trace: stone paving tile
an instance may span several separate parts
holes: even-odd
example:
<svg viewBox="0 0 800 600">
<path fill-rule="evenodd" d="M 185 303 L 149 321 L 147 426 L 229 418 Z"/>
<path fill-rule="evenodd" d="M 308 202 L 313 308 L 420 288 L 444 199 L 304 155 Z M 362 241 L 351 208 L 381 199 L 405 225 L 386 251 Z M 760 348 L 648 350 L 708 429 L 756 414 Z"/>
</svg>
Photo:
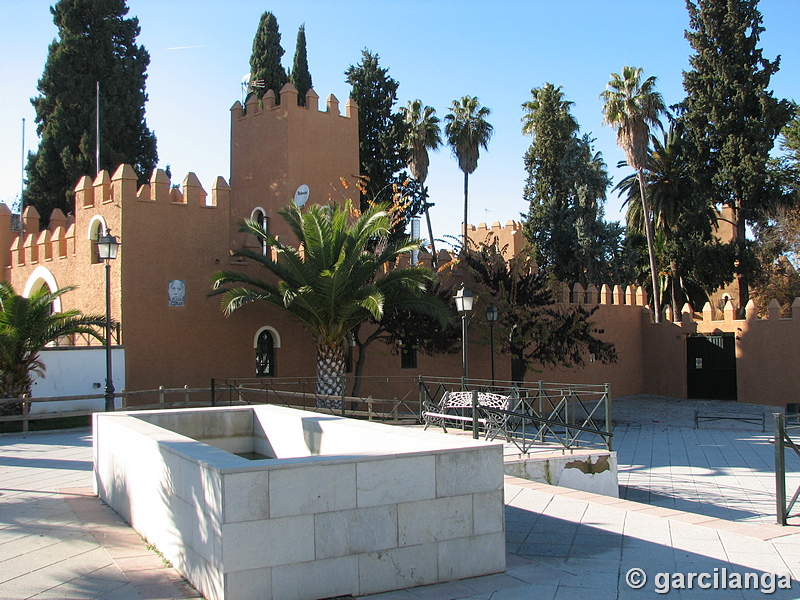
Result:
<svg viewBox="0 0 800 600">
<path fill-rule="evenodd" d="M 647 426 L 624 424 L 614 442 L 620 458 L 620 485 L 626 499 L 607 498 L 508 478 L 506 483 L 508 548 L 529 555 L 507 555 L 507 573 L 377 595 L 368 600 L 474 599 L 635 598 L 653 597 L 654 588 L 631 590 L 620 577 L 634 565 L 656 572 L 704 568 L 779 569 L 800 571 L 800 529 L 779 528 L 758 512 L 771 505 L 769 437 L 746 430 L 696 430 L 653 423 Z M 30 543 L 33 558 L 46 556 L 48 548 L 76 539 L 102 546 L 105 558 L 97 561 L 95 571 L 69 579 L 69 571 L 78 572 L 72 562 L 82 555 L 62 557 L 56 580 L 43 567 L 38 575 L 40 598 L 102 598 L 106 600 L 199 597 L 179 578 L 175 579 L 121 520 L 85 491 L 91 480 L 91 453 L 88 435 L 26 437 L 16 445 L 0 437 L 0 504 L 14 508 L 6 518 L 0 511 L 0 578 L 9 573 L 8 565 L 21 568 L 7 548 Z M 668 598 L 748 598 L 733 590 L 701 590 L 672 590 Z M 29 582 L 16 575 L 0 595 L 10 598 L 33 598 Z M 776 593 L 773 598 L 800 598 L 800 583 L 795 582 L 794 596 Z M 58 522 L 57 535 L 48 532 Z"/>
</svg>

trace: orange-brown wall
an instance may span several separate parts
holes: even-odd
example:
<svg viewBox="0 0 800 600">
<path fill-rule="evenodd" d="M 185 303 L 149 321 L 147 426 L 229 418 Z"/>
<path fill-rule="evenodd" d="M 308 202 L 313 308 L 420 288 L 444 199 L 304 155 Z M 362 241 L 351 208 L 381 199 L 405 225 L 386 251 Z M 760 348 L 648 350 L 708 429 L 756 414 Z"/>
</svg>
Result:
<svg viewBox="0 0 800 600">
<path fill-rule="evenodd" d="M 92 259 L 91 222 L 99 218 L 121 242 L 119 256 L 111 265 L 112 317 L 121 323 L 121 343 L 125 348 L 127 389 L 134 390 L 184 386 L 208 386 L 212 377 L 252 377 L 255 373 L 255 337 L 267 325 L 278 332 L 277 376 L 313 377 L 315 373 L 314 339 L 300 323 L 273 307 L 261 304 L 246 305 L 227 318 L 221 313 L 219 297 L 209 297 L 212 273 L 223 268 L 263 276 L 257 267 L 232 257 L 232 252 L 251 241 L 238 232 L 237 220 L 249 217 L 257 206 L 266 210 L 271 233 L 287 238 L 291 233 L 278 215 L 302 183 L 309 186 L 311 204 L 355 196 L 356 189 L 343 190 L 341 176 L 352 183 L 359 170 L 357 106 L 348 100 L 342 117 L 337 99 L 329 96 L 325 112 L 319 112 L 317 94 L 310 90 L 305 108 L 296 106 L 294 88 L 287 83 L 278 107 L 269 92 L 261 104 L 251 98 L 245 111 L 238 101 L 231 110 L 231 186 L 221 177 L 210 184 L 210 194 L 191 172 L 176 189 L 163 171 L 155 171 L 150 183 L 137 190 L 132 167 L 122 166 L 112 175 L 102 171 L 93 181 L 86 176 L 77 183 L 75 213 L 67 218 L 58 210 L 50 218 L 50 229 L 39 232 L 36 209 L 25 209 L 23 234 L 11 230 L 11 213 L 0 205 L 0 254 L 5 278 L 21 293 L 38 267 L 46 268 L 58 287 L 78 286 L 63 297 L 62 308 L 77 308 L 85 313 L 105 314 L 105 267 Z M 686 335 L 730 331 L 737 335 L 737 382 L 740 401 L 779 405 L 800 401 L 800 371 L 794 368 L 800 353 L 800 301 L 796 301 L 792 319 L 778 319 L 777 307 L 770 309 L 770 319 L 757 320 L 755 306 L 748 306 L 746 320 L 736 320 L 729 304 L 721 321 L 714 321 L 710 305 L 694 320 L 687 312 L 676 322 L 653 323 L 641 289 L 576 284 L 562 293 L 561 302 L 599 306 L 593 318 L 604 340 L 614 343 L 620 360 L 610 365 L 593 362 L 582 368 L 530 370 L 526 379 L 578 383 L 610 383 L 613 396 L 649 393 L 686 397 Z M 418 356 L 418 369 L 401 369 L 400 358 L 380 342 L 370 347 L 364 375 L 387 377 L 434 376 L 458 377 L 462 374 L 461 353 L 434 357 Z M 474 311 L 470 326 L 470 377 L 488 379 L 491 375 L 488 332 L 481 310 Z M 511 220 L 504 225 L 469 227 L 469 235 L 480 244 L 490 232 L 513 253 L 522 251 L 520 226 Z M 186 282 L 185 306 L 169 306 L 167 285 L 174 278 Z M 495 357 L 496 379 L 510 380 L 510 359 L 498 351 Z M 370 394 L 400 397 L 410 389 L 407 384 L 383 385 Z"/>
<path fill-rule="evenodd" d="M 340 116 L 338 100 L 329 95 L 324 113 L 318 110 L 318 95 L 311 89 L 306 97 L 307 107 L 298 106 L 296 100 L 297 92 L 291 84 L 286 84 L 281 93 L 281 104 L 274 107 L 274 94 L 268 92 L 261 103 L 253 96 L 247 101 L 246 112 L 238 101 L 231 109 L 231 203 L 230 219 L 234 242 L 242 243 L 245 237 L 238 232 L 238 221 L 251 217 L 253 209 L 260 207 L 268 212 L 270 232 L 274 235 L 291 236 L 289 228 L 278 216 L 278 212 L 289 203 L 300 185 L 309 185 L 309 203 L 325 204 L 332 200 L 338 202 L 358 196 L 354 184 L 359 171 L 358 144 L 358 108 L 352 100 L 347 100 L 345 116 Z M 345 190 L 339 178 L 345 178 L 351 189 Z"/>
</svg>

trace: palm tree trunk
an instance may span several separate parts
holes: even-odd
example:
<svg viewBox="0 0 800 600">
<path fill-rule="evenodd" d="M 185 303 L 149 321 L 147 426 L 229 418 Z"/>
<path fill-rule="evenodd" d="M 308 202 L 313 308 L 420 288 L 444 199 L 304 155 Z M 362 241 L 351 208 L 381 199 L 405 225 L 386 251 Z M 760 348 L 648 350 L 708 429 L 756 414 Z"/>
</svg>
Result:
<svg viewBox="0 0 800 600">
<path fill-rule="evenodd" d="M 677 262 L 673 260 L 670 264 L 671 278 L 672 279 L 671 286 L 671 290 L 673 309 L 673 321 L 681 321 L 680 317 L 682 308 L 679 298 L 682 299 L 683 295 L 681 287 L 680 271 Z"/>
<path fill-rule="evenodd" d="M 435 271 L 438 261 L 438 257 L 436 253 L 431 221 L 429 211 L 429 205 L 427 201 L 427 189 L 423 184 L 422 189 L 422 195 L 424 210 L 426 218 L 429 237 L 431 247 L 432 267 Z"/>
<path fill-rule="evenodd" d="M 641 197 L 643 206 L 643 217 L 648 247 L 652 286 L 652 295 L 651 302 L 654 314 L 654 323 L 661 323 L 661 316 L 658 281 L 658 273 L 656 267 L 654 244 L 649 207 L 647 199 L 646 190 L 642 168 L 637 169 Z"/>
<path fill-rule="evenodd" d="M 464 212 L 463 235 L 463 240 L 462 244 L 463 248 L 463 252 L 466 253 L 468 248 L 468 180 L 469 175 L 465 170 L 464 175 Z"/>
<path fill-rule="evenodd" d="M 4 374 L 4 380 L 0 388 L 0 398 L 22 398 L 31 396 L 32 384 L 31 378 L 26 368 L 17 365 Z M 0 416 L 22 415 L 23 411 L 23 404 L 19 401 L 10 403 L 0 404 Z"/>
<path fill-rule="evenodd" d="M 322 343 L 317 346 L 317 384 L 316 393 L 321 397 L 317 399 L 317 406 L 338 409 L 342 407 L 342 395 L 344 387 L 345 363 L 343 348 L 341 343 L 335 345 Z"/>
</svg>

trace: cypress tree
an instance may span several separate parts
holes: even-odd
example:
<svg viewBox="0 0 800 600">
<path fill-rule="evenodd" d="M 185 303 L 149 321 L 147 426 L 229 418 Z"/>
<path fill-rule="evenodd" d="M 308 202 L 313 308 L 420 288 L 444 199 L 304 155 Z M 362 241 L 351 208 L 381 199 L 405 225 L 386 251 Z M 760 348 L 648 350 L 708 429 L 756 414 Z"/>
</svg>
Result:
<svg viewBox="0 0 800 600">
<path fill-rule="evenodd" d="M 406 152 L 403 148 L 404 128 L 402 115 L 392 111 L 396 102 L 399 83 L 388 75 L 388 69 L 379 66 L 379 56 L 365 49 L 362 53 L 362 60 L 358 66 L 350 66 L 345 73 L 347 82 L 352 86 L 351 97 L 359 106 L 359 156 L 361 173 L 366 179 L 366 193 L 362 195 L 361 210 L 365 209 L 369 201 L 388 202 L 392 200 L 393 184 L 400 182 L 396 174 L 403 170 L 406 163 Z"/>
<path fill-rule="evenodd" d="M 601 154 L 593 152 L 593 140 L 585 135 L 579 137 L 579 125 L 570 112 L 571 102 L 566 100 L 560 88 L 548 83 L 532 90 L 532 100 L 522 104 L 527 113 L 523 118 L 523 132 L 533 135 L 533 142 L 523 158 L 528 175 L 523 194 L 530 207 L 524 226 L 524 233 L 532 248 L 533 255 L 540 268 L 550 271 L 559 280 L 600 283 L 600 264 L 604 259 L 599 240 L 604 224 L 602 220 L 602 207 L 610 181 Z"/>
<path fill-rule="evenodd" d="M 251 81 L 263 81 L 263 86 L 256 88 L 255 92 L 260 100 L 269 88 L 275 92 L 276 104 L 280 103 L 280 91 L 283 85 L 289 81 L 281 62 L 284 51 L 280 44 L 281 37 L 276 19 L 272 12 L 267 11 L 262 14 L 252 47 L 252 52 L 250 60 L 251 74 Z"/>
<path fill-rule="evenodd" d="M 769 155 L 778 134 L 791 117 L 791 103 L 776 99 L 769 90 L 770 77 L 779 70 L 780 56 L 773 61 L 764 58 L 758 44 L 763 28 L 757 0 L 686 0 L 691 24 L 686 36 L 694 52 L 690 59 L 691 70 L 683 74 L 687 97 L 679 107 L 688 138 L 691 175 L 698 189 L 709 195 L 709 202 L 733 207 L 735 221 L 740 309 L 745 306 L 749 298 L 749 286 L 755 264 L 746 241 L 746 224 L 755 222 L 776 198 L 778 192 L 768 171 Z"/>
<path fill-rule="evenodd" d="M 308 65 L 306 43 L 305 26 L 301 24 L 297 36 L 296 47 L 293 64 L 290 76 L 290 80 L 298 92 L 298 105 L 305 106 L 306 102 L 305 95 L 313 87 L 312 80 Z"/>
<path fill-rule="evenodd" d="M 31 100 L 36 112 L 37 132 L 40 137 L 38 152 L 29 154 L 27 165 L 28 183 L 25 193 L 25 205 L 34 205 L 46 224 L 56 207 L 66 214 L 73 212 L 74 187 L 81 176 L 96 173 L 96 83 L 100 84 L 100 168 L 113 171 L 122 163 L 132 164 L 141 184 L 146 182 L 157 162 L 156 139 L 145 122 L 146 71 L 150 58 L 144 47 L 135 43 L 140 30 L 137 18 L 124 18 L 128 11 L 125 0 L 59 0 L 51 10 L 59 36 L 51 43 L 42 77 L 38 83 L 39 96 Z"/>
</svg>

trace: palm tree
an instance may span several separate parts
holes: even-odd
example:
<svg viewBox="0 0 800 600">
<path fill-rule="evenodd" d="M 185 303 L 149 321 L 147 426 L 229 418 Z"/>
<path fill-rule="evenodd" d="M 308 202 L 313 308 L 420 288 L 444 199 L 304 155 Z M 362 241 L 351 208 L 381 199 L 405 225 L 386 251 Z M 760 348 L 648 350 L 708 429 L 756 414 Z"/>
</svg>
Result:
<svg viewBox="0 0 800 600">
<path fill-rule="evenodd" d="M 696 292 L 703 287 L 685 279 L 680 254 L 671 247 L 676 238 L 694 231 L 702 235 L 707 235 L 716 218 L 712 205 L 701 199 L 696 199 L 692 192 L 687 162 L 684 153 L 685 143 L 679 129 L 672 125 L 661 138 L 651 135 L 652 149 L 648 151 L 647 161 L 643 169 L 649 195 L 649 205 L 652 215 L 656 246 L 669 249 L 662 260 L 669 263 L 669 287 L 674 315 L 679 316 L 684 302 L 683 296 L 689 300 L 689 287 L 694 295 L 693 304 L 702 296 Z M 615 189 L 625 195 L 627 207 L 626 220 L 631 230 L 646 231 L 637 173 L 623 178 Z"/>
<path fill-rule="evenodd" d="M 389 311 L 406 309 L 440 318 L 446 325 L 447 313 L 424 291 L 433 274 L 423 267 L 392 268 L 400 256 L 419 248 L 419 240 L 391 235 L 391 218 L 385 207 L 377 205 L 359 214 L 349 200 L 343 205 L 312 205 L 303 213 L 292 203 L 280 213 L 290 226 L 299 242 L 299 247 L 287 245 L 270 236 L 256 222 L 243 221 L 241 230 L 263 241 L 273 252 L 261 253 L 245 249 L 235 252 L 237 256 L 248 258 L 264 267 L 278 279 L 277 284 L 241 273 L 221 270 L 213 275 L 214 294 L 222 294 L 223 311 L 228 314 L 251 302 L 265 301 L 284 310 L 307 325 L 315 336 L 317 357 L 317 394 L 334 397 L 317 403 L 332 408 L 339 407 L 344 384 L 346 337 L 354 328 L 371 318 L 378 320 Z"/>
<path fill-rule="evenodd" d="M 453 101 L 450 113 L 446 115 L 445 135 L 459 164 L 459 168 L 464 172 L 464 217 L 462 251 L 466 252 L 468 245 L 467 227 L 468 223 L 468 176 L 476 170 L 481 147 L 486 149 L 493 132 L 493 126 L 485 120 L 491 114 L 491 110 L 480 105 L 477 97 L 465 96 L 459 101 Z"/>
<path fill-rule="evenodd" d="M 661 94 L 654 90 L 656 79 L 653 75 L 642 82 L 642 68 L 623 66 L 622 75 L 612 73 L 606 89 L 600 96 L 604 103 L 603 109 L 604 123 L 617 129 L 617 144 L 624 150 L 628 165 L 637 171 L 643 208 L 645 231 L 647 240 L 653 290 L 652 299 L 655 323 L 661 320 L 658 292 L 658 278 L 651 221 L 651 212 L 648 205 L 643 169 L 646 165 L 651 125 L 662 128 L 659 118 L 666 110 Z"/>
<path fill-rule="evenodd" d="M 28 298 L 18 295 L 9 283 L 1 282 L 0 290 L 0 398 L 20 398 L 31 393 L 34 375 L 43 376 L 45 368 L 39 354 L 46 346 L 62 337 L 77 334 L 87 334 L 99 340 L 104 339 L 97 329 L 105 325 L 105 317 L 101 315 L 83 315 L 75 309 L 53 313 L 53 302 L 74 288 L 65 287 L 52 292 L 46 286 L 33 293 Z M 0 404 L 0 415 L 21 414 L 22 403 Z"/>
<path fill-rule="evenodd" d="M 423 206 L 425 212 L 432 254 L 432 266 L 436 268 L 437 258 L 429 211 L 430 205 L 427 201 L 427 189 L 424 184 L 427 177 L 429 162 L 428 150 L 437 150 L 442 144 L 438 117 L 435 116 L 435 109 L 429 106 L 423 106 L 421 100 L 408 101 L 408 106 L 400 108 L 406 128 L 404 143 L 409 152 L 408 166 L 414 179 L 418 181 L 421 187 Z"/>
</svg>

